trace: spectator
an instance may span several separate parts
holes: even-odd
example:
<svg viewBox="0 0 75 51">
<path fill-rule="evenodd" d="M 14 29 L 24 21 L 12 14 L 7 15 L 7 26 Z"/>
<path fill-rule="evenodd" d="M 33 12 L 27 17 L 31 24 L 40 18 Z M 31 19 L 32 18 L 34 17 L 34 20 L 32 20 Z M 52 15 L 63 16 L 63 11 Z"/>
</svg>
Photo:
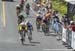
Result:
<svg viewBox="0 0 75 51">
<path fill-rule="evenodd" d="M 72 22 L 71 25 L 72 31 L 74 31 L 75 33 L 75 22 Z"/>
<path fill-rule="evenodd" d="M 64 24 L 68 24 L 69 26 L 70 22 L 70 18 L 66 16 L 68 15 L 66 13 L 64 16 Z"/>
</svg>

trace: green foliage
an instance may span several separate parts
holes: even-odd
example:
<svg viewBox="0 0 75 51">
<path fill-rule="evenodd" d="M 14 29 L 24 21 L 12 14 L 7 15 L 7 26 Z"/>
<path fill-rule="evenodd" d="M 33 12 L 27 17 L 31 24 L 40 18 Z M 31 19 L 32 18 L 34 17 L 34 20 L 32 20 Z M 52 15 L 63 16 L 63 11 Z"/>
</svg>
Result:
<svg viewBox="0 0 75 51">
<path fill-rule="evenodd" d="M 74 14 L 73 19 L 75 22 L 75 16 Z"/>
<path fill-rule="evenodd" d="M 52 0 L 52 5 L 53 9 L 59 11 L 63 16 L 66 12 L 67 14 L 67 3 L 63 0 L 64 1 L 60 0 L 62 1 L 58 0 Z"/>
</svg>

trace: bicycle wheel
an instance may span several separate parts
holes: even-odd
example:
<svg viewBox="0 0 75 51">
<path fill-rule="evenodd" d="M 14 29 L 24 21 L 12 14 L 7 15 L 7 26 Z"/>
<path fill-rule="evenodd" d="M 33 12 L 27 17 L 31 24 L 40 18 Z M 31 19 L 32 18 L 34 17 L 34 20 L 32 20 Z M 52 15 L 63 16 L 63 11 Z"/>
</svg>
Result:
<svg viewBox="0 0 75 51">
<path fill-rule="evenodd" d="M 29 33 L 28 38 L 30 43 L 31 43 L 32 37 L 32 30 L 29 30 Z"/>
<path fill-rule="evenodd" d="M 25 32 L 23 31 L 21 31 L 21 41 L 22 45 L 24 45 L 25 39 Z"/>
<path fill-rule="evenodd" d="M 40 24 L 41 23 L 37 22 L 36 23 L 37 30 L 41 29 L 40 28 Z"/>
<path fill-rule="evenodd" d="M 43 24 L 42 26 L 42 30 L 46 36 L 46 24 Z"/>
</svg>

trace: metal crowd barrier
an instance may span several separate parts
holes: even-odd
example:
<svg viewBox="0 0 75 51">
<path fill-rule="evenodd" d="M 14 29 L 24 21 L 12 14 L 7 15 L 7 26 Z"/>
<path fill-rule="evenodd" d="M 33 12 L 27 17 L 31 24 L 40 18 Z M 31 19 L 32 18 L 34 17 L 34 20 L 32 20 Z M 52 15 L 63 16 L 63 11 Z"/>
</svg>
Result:
<svg viewBox="0 0 75 51">
<path fill-rule="evenodd" d="M 67 35 L 66 34 L 67 30 L 68 29 L 64 28 L 64 26 L 62 26 L 62 42 L 66 43 L 67 42 L 66 39 Z"/>
<path fill-rule="evenodd" d="M 65 42 L 68 47 L 70 47 L 75 50 L 75 32 L 69 29 L 67 29 L 62 26 L 62 42 Z"/>
<path fill-rule="evenodd" d="M 69 29 L 67 29 L 66 37 L 67 35 L 66 39 L 67 41 L 67 45 L 70 47 L 71 47 L 71 43 L 72 37 L 72 31 Z"/>
<path fill-rule="evenodd" d="M 72 33 L 72 38 L 71 42 L 71 46 L 75 51 L 75 32 L 73 30 Z"/>
</svg>

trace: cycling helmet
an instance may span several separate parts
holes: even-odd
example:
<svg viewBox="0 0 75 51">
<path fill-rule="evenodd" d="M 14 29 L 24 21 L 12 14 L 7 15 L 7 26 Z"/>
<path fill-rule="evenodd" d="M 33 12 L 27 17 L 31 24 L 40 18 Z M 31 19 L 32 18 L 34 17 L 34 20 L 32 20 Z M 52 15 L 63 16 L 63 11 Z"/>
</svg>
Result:
<svg viewBox="0 0 75 51">
<path fill-rule="evenodd" d="M 17 3 L 16 7 L 20 7 L 19 3 L 18 5 Z"/>
<path fill-rule="evenodd" d="M 23 22 L 21 23 L 19 24 L 21 25 L 25 25 L 25 23 Z"/>
</svg>

